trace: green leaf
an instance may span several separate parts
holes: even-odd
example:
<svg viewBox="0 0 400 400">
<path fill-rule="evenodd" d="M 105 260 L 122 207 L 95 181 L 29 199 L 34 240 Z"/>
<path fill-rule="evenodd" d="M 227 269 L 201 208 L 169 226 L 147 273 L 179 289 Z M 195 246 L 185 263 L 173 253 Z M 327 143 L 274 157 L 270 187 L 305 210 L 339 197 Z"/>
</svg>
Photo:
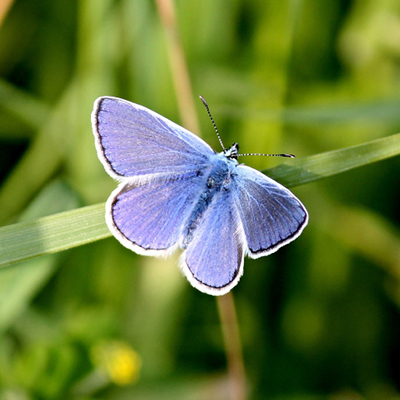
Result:
<svg viewBox="0 0 400 400">
<path fill-rule="evenodd" d="M 57 266 L 58 254 L 51 254 L 19 263 L 14 267 L 0 270 L 0 333 L 8 328 L 14 321 L 25 309 L 35 295 L 48 280 L 54 272 Z M 54 181 L 48 185 L 38 194 L 34 200 L 24 212 L 22 218 L 24 221 L 72 209 L 77 207 L 79 203 L 76 195 L 69 186 L 59 181 Z M 21 245 L 16 239 L 15 244 Z"/>
<path fill-rule="evenodd" d="M 267 175 L 283 184 L 284 186 L 291 187 L 313 182 L 317 180 L 325 178 L 359 167 L 392 157 L 400 154 L 400 133 L 390 136 L 372 141 L 359 145 L 327 152 L 304 158 L 289 161 L 281 164 L 275 167 L 264 171 Z"/>
<path fill-rule="evenodd" d="M 29 126 L 36 129 L 40 129 L 40 128 L 50 113 L 50 107 L 35 98 L 24 91 L 11 84 L 0 77 L 0 107 L 13 116 L 15 116 L 24 123 Z M 8 131 L 2 129 L 0 136 L 5 136 Z M 21 132 L 22 136 L 26 132 Z"/>
<path fill-rule="evenodd" d="M 64 250 L 98 240 L 105 238 L 111 235 L 105 223 L 104 216 L 104 203 L 91 206 L 85 207 L 40 218 L 34 221 L 19 223 L 4 227 L 0 229 L 0 266 L 5 266 L 40 255 L 49 254 Z"/>
<path fill-rule="evenodd" d="M 37 256 L 64 250 L 108 237 L 110 233 L 105 223 L 104 214 L 104 204 L 95 205 L 53 215 L 39 219 L 35 221 L 16 224 L 0 228 L 0 266 L 5 266 Z M 311 182 L 400 154 L 400 134 L 391 136 L 376 140 L 360 145 L 324 153 L 284 163 L 266 171 L 270 177 L 277 180 L 286 186 L 291 187 Z"/>
</svg>

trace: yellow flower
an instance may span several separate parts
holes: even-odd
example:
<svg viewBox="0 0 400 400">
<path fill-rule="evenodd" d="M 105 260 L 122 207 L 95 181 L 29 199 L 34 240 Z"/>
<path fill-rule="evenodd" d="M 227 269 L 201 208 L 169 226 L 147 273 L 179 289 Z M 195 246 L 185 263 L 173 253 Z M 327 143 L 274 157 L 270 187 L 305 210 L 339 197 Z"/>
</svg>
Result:
<svg viewBox="0 0 400 400">
<path fill-rule="evenodd" d="M 104 371 L 109 377 L 111 381 L 118 385 L 127 385 L 136 382 L 139 376 L 141 365 L 141 360 L 139 356 L 127 343 L 120 341 L 110 341 L 106 342 L 102 342 L 92 348 L 91 355 L 92 361 L 96 366 Z"/>
</svg>

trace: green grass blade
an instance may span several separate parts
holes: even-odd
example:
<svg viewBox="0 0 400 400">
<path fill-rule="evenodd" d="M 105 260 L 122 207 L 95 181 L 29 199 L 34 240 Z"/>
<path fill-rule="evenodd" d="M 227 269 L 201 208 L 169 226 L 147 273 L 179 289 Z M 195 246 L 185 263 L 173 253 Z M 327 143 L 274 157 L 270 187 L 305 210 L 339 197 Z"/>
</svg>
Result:
<svg viewBox="0 0 400 400">
<path fill-rule="evenodd" d="M 6 268 L 0 269 L 0 334 L 10 327 L 14 322 L 28 306 L 33 297 L 35 296 L 51 277 L 57 268 L 60 253 L 44 256 L 18 263 L 14 268 Z M 79 204 L 76 194 L 70 187 L 62 182 L 57 180 L 46 186 L 30 204 L 21 216 L 21 221 L 33 220 L 39 218 L 68 210 L 75 209 Z"/>
<path fill-rule="evenodd" d="M 16 117 L 25 124 L 35 129 L 40 129 L 50 114 L 51 108 L 44 103 L 20 89 L 16 87 L 0 77 L 0 107 L 9 114 Z M 0 137 L 7 135 L 7 131 L 2 129 L 0 132 Z M 22 132 L 23 135 L 26 132 Z"/>
<path fill-rule="evenodd" d="M 278 181 L 288 187 L 292 187 L 308 183 L 334 175 L 359 167 L 392 157 L 400 154 L 400 133 L 390 136 L 372 141 L 359 145 L 327 152 L 304 158 L 290 161 L 281 164 L 273 168 L 263 171 L 270 177 Z"/>
<path fill-rule="evenodd" d="M 104 204 L 95 205 L 53 215 L 30 222 L 20 223 L 0 228 L 0 266 L 5 266 L 40 255 L 48 254 L 78 246 L 110 236 L 104 217 Z M 293 160 L 266 171 L 270 177 L 277 180 L 286 186 L 291 187 L 311 182 L 400 154 L 400 133 L 389 137 L 376 140 L 360 145 L 324 153 L 302 159 Z"/>
<path fill-rule="evenodd" d="M 29 222 L 24 222 L 4 227 L 0 229 L 0 266 L 5 266 L 40 255 L 49 254 L 64 250 L 81 245 L 110 236 L 110 233 L 105 223 L 104 214 L 104 204 L 99 204 L 56 214 Z"/>
</svg>

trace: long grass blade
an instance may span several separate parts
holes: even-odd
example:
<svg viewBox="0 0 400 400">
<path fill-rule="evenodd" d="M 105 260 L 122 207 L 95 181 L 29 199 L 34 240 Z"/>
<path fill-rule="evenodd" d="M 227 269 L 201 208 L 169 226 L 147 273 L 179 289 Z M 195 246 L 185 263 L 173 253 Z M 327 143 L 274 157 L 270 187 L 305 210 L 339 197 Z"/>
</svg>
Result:
<svg viewBox="0 0 400 400">
<path fill-rule="evenodd" d="M 44 217 L 33 221 L 19 223 L 7 226 L 0 229 L 0 266 L 5 266 L 37 256 L 53 253 L 64 250 L 108 237 L 110 234 L 104 220 L 104 203 L 91 206 L 85 207 Z"/>
<path fill-rule="evenodd" d="M 400 133 L 394 135 L 372 141 L 359 145 L 323 153 L 300 159 L 291 160 L 275 167 L 264 171 L 267 175 L 288 187 L 292 187 L 316 181 L 325 178 L 359 167 L 389 158 L 400 154 Z"/>
<path fill-rule="evenodd" d="M 104 221 L 104 204 L 95 205 L 53 215 L 30 222 L 24 222 L 0 228 L 0 266 L 5 266 L 37 256 L 53 253 L 105 238 L 111 236 Z M 400 154 L 400 134 L 391 136 L 376 140 L 360 145 L 324 153 L 284 163 L 274 168 L 264 171 L 271 177 L 288 187 L 292 187 L 316 181 L 336 174 L 395 156 Z"/>
</svg>

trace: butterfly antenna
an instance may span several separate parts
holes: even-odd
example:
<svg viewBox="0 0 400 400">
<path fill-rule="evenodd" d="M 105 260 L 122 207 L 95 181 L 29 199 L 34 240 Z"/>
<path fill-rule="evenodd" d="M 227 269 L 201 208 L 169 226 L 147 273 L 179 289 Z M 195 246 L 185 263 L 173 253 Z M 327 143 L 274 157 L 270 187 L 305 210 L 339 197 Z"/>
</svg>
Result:
<svg viewBox="0 0 400 400">
<path fill-rule="evenodd" d="M 217 135 L 219 141 L 224 152 L 226 152 L 226 149 L 223 143 L 219 133 L 218 129 L 216 125 L 209 109 L 209 107 L 205 99 L 201 95 L 199 96 L 203 103 L 206 109 L 210 119 L 213 125 Z"/>
<path fill-rule="evenodd" d="M 240 156 L 267 156 L 280 157 L 295 158 L 295 155 L 287 153 L 279 154 L 274 154 L 256 153 L 247 153 L 243 154 L 237 154 L 238 158 Z"/>
</svg>

